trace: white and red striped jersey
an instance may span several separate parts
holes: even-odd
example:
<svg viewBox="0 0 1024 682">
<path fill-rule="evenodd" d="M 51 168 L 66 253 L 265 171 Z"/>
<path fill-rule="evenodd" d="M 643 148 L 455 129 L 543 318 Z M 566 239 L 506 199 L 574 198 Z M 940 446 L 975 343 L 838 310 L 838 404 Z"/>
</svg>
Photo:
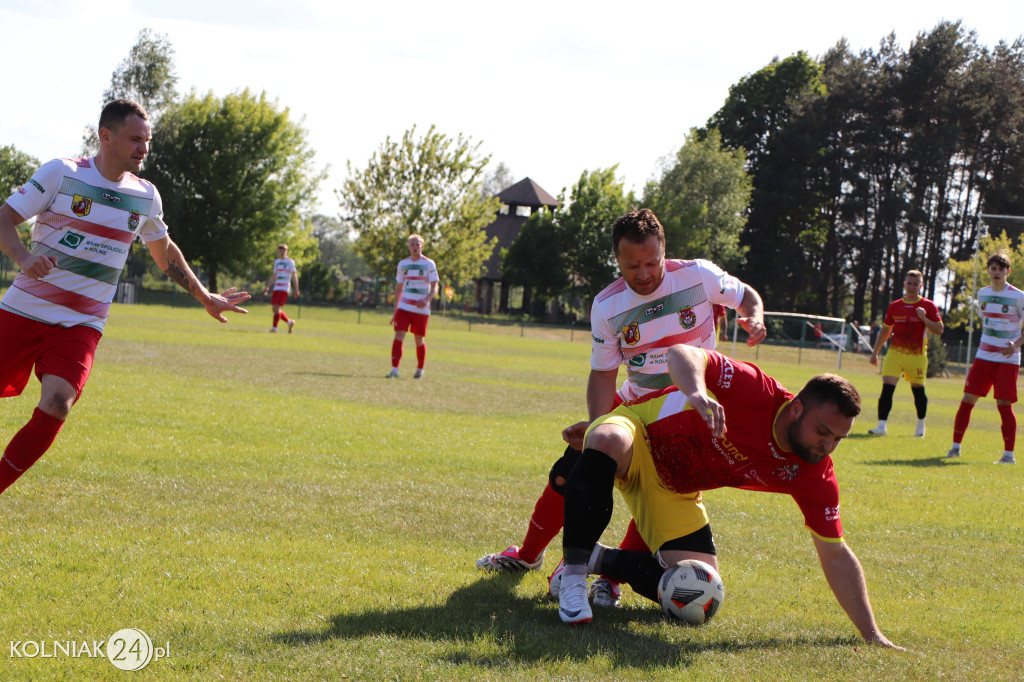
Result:
<svg viewBox="0 0 1024 682">
<path fill-rule="evenodd" d="M 1020 364 L 1021 354 L 1019 349 L 1009 357 L 1002 355 L 1000 349 L 1013 342 L 1021 335 L 1022 319 L 1024 315 L 1024 292 L 1008 283 L 1001 291 L 994 291 L 990 285 L 978 290 L 977 298 L 982 321 L 982 334 L 976 358 L 993 362 Z"/>
<path fill-rule="evenodd" d="M 19 273 L 0 301 L 2 309 L 46 323 L 65 326 L 86 325 L 102 332 L 132 242 L 138 235 L 145 241 L 155 241 L 167 235 L 160 197 L 154 185 L 129 173 L 119 182 L 108 181 L 95 168 L 94 159 L 55 159 L 41 166 L 28 182 L 9 197 L 5 202 L 25 219 L 36 218 L 31 237 L 32 253 L 56 256 L 57 264 L 45 278 L 38 280 Z"/>
<path fill-rule="evenodd" d="M 272 291 L 281 291 L 290 292 L 293 273 L 297 272 L 296 264 L 292 258 L 279 258 L 274 260 L 272 268 L 273 269 L 272 280 Z"/>
<path fill-rule="evenodd" d="M 666 351 L 670 347 L 680 343 L 712 350 L 716 349 L 716 338 L 713 305 L 718 304 L 735 309 L 743 300 L 744 284 L 708 260 L 692 260 L 665 260 L 665 278 L 656 291 L 646 296 L 637 295 L 621 277 L 595 297 L 591 313 L 592 341 L 591 368 L 600 371 L 614 370 L 624 362 L 627 367 L 627 379 L 617 392 L 624 402 L 672 385 L 667 371 Z"/>
<path fill-rule="evenodd" d="M 438 282 L 439 278 L 435 262 L 429 258 L 421 255 L 416 261 L 410 257 L 402 260 L 398 264 L 396 281 L 404 286 L 401 298 L 398 303 L 398 308 L 415 313 L 429 315 L 431 306 L 417 307 L 416 302 L 426 297 L 429 293 L 431 282 Z"/>
</svg>

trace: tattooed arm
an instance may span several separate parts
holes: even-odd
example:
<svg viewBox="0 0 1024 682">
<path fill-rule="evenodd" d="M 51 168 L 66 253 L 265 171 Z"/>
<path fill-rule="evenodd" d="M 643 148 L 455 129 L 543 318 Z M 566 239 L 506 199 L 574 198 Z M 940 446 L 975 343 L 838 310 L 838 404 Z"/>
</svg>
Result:
<svg viewBox="0 0 1024 682">
<path fill-rule="evenodd" d="M 155 262 L 170 278 L 200 302 L 211 316 L 223 323 L 228 321 L 222 314 L 227 311 L 246 313 L 245 309 L 238 307 L 239 304 L 249 299 L 250 295 L 246 292 L 238 292 L 233 288 L 227 290 L 221 295 L 209 292 L 198 279 L 186 261 L 180 249 L 168 236 L 161 239 L 147 243 Z"/>
</svg>

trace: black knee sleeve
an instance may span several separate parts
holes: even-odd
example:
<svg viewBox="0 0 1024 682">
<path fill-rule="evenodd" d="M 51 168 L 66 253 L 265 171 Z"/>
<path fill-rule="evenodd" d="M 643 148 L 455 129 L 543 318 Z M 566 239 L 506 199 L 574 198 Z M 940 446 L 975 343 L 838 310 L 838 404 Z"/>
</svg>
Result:
<svg viewBox="0 0 1024 682">
<path fill-rule="evenodd" d="M 566 563 L 586 563 L 611 518 L 613 506 L 614 478 L 617 464 L 611 457 L 600 451 L 588 448 L 584 450 L 567 478 L 564 494 L 565 501 L 563 535 L 563 553 Z"/>
<path fill-rule="evenodd" d="M 913 386 L 911 388 L 917 413 L 918 419 L 925 419 L 927 411 L 928 400 L 925 393 L 925 389 L 923 385 Z"/>
<path fill-rule="evenodd" d="M 892 407 L 895 385 L 883 384 L 881 396 L 878 401 L 878 419 L 881 420 L 888 420 L 887 419 Z"/>
<path fill-rule="evenodd" d="M 582 453 L 571 446 L 567 446 L 561 458 L 556 461 L 552 467 L 549 474 L 549 482 L 551 486 L 555 491 L 564 496 L 565 482 Z M 557 479 L 561 478 L 563 482 L 559 483 Z"/>
</svg>

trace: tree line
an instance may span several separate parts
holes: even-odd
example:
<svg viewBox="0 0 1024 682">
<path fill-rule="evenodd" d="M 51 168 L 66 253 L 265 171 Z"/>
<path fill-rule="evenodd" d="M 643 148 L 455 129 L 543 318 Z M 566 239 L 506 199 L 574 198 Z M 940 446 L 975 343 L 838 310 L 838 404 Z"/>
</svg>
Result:
<svg viewBox="0 0 1024 682">
<path fill-rule="evenodd" d="M 707 257 L 759 288 L 768 308 L 865 320 L 879 317 L 889 301 L 899 296 L 904 272 L 912 267 L 924 271 L 926 294 L 932 298 L 948 276 L 954 308 L 969 295 L 971 284 L 959 274 L 983 237 L 982 213 L 1024 215 L 1024 49 L 1021 40 L 985 48 L 960 22 L 942 22 L 902 49 L 890 33 L 876 48 L 855 52 L 842 40 L 819 59 L 801 53 L 775 60 L 733 85 L 723 106 L 702 127 L 691 130 L 638 195 L 625 189 L 615 167 L 584 170 L 575 185 L 559 194 L 559 209 L 534 213 L 503 257 L 505 282 L 524 288 L 524 310 L 530 298 L 587 301 L 617 275 L 609 247 L 611 222 L 621 213 L 640 205 L 651 207 L 665 224 L 669 257 Z M 423 234 L 448 283 L 471 283 L 494 247 L 483 231 L 500 206 L 494 195 L 514 179 L 504 164 L 489 172 L 491 160 L 470 137 L 409 129 L 398 139 L 387 138 L 364 166 L 348 165 L 348 177 L 336 192 L 338 216 L 314 215 L 311 205 L 327 170 L 315 167 L 303 124 L 264 93 L 177 94 L 172 47 L 166 38 L 144 29 L 128 57 L 116 69 L 102 100 L 131 97 L 152 112 L 156 132 L 143 175 L 161 187 L 168 221 L 185 252 L 194 255 L 213 289 L 219 276 L 265 276 L 276 243 L 286 241 L 305 274 L 326 286 L 343 275 L 370 274 L 391 278 L 409 232 Z M 9 146 L 0 148 L 0 189 L 9 190 L 23 183 L 38 162 Z M 86 130 L 84 145 L 95 145 L 94 129 Z"/>
</svg>

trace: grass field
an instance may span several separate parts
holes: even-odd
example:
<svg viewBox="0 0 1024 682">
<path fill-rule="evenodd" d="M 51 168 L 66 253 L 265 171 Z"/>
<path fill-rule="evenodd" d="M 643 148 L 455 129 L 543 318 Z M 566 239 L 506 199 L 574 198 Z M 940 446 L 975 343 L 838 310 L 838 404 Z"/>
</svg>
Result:
<svg viewBox="0 0 1024 682">
<path fill-rule="evenodd" d="M 1019 679 L 1024 653 L 1022 467 L 993 466 L 1002 449 L 997 413 L 990 399 L 976 407 L 960 461 L 943 463 L 963 377 L 929 380 L 928 435 L 911 438 L 915 416 L 909 388 L 900 384 L 886 439 L 868 438 L 881 381 L 864 356 L 845 356 L 842 372 L 862 390 L 866 411 L 835 455 L 847 539 L 864 566 L 879 624 L 907 653 L 866 647 L 828 590 L 797 507 L 787 496 L 714 489 L 705 496 L 715 529 L 726 593 L 723 609 L 705 628 L 688 628 L 666 621 L 656 606 L 627 591 L 623 609 L 596 612 L 592 625 L 573 629 L 563 625 L 546 593 L 546 570 L 519 576 L 483 576 L 472 565 L 477 556 L 518 542 L 553 459 L 561 452 L 558 431 L 583 416 L 589 349 L 586 334 L 497 328 L 435 317 L 431 324 L 426 378 L 410 380 L 415 354 L 408 339 L 401 381 L 385 381 L 391 337 L 385 314 L 304 308 L 294 334 L 268 335 L 269 306 L 256 304 L 249 315 L 219 326 L 197 308 L 115 305 L 87 390 L 51 451 L 0 499 L 0 680 L 120 679 L 125 675 L 103 658 L 12 655 L 11 642 L 100 641 L 123 628 L 141 628 L 168 654 L 134 675 L 139 679 L 324 680 L 436 679 L 715 680 Z M 794 390 L 815 372 L 835 370 L 835 355 L 804 350 L 797 366 L 795 352 L 761 347 L 758 362 Z M 25 422 L 39 395 L 34 380 L 23 397 L 0 401 L 0 427 L 5 441 Z M 627 520 L 620 501 L 605 541 L 616 544 Z M 544 569 L 553 568 L 561 552 L 556 538 Z"/>
</svg>

